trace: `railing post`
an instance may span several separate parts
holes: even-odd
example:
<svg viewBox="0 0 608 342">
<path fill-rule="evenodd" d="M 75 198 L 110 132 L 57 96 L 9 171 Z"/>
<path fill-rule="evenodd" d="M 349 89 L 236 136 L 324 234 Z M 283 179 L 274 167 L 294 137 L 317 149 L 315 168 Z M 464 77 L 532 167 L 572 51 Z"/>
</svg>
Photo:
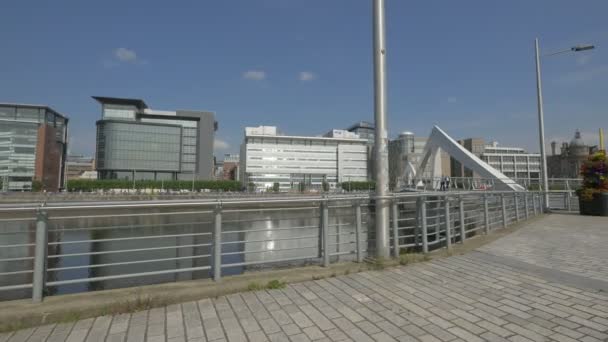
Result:
<svg viewBox="0 0 608 342">
<path fill-rule="evenodd" d="M 568 206 L 569 202 L 569 194 L 568 192 L 564 192 L 564 199 L 563 197 L 564 203 L 564 209 L 567 210 L 568 210 L 569 204 Z"/>
<path fill-rule="evenodd" d="M 428 253 L 428 246 L 427 225 L 427 221 L 426 202 L 426 198 L 422 197 L 420 205 L 422 226 L 421 236 L 422 238 L 422 245 L 423 253 Z"/>
<path fill-rule="evenodd" d="M 459 198 L 459 205 L 460 225 L 460 236 L 461 234 L 460 242 L 463 244 L 466 239 L 466 229 L 465 220 L 464 201 L 461 195 Z"/>
<path fill-rule="evenodd" d="M 361 204 L 356 202 L 355 207 L 355 212 L 356 220 L 355 224 L 356 246 L 357 262 L 361 263 L 362 262 L 363 262 L 362 239 L 361 235 L 362 233 L 362 215 Z"/>
<path fill-rule="evenodd" d="M 533 194 L 532 197 L 533 210 L 534 216 L 537 216 L 537 195 L 535 194 Z"/>
<path fill-rule="evenodd" d="M 568 191 L 566 194 L 567 202 L 567 209 L 568 211 L 572 211 L 571 200 L 571 192 Z"/>
<path fill-rule="evenodd" d="M 451 232 L 450 211 L 450 202 L 449 195 L 448 197 L 446 194 L 444 203 L 445 211 L 445 216 L 446 242 L 446 246 L 448 250 L 450 250 L 452 246 L 451 236 Z"/>
<path fill-rule="evenodd" d="M 329 267 L 330 262 L 329 239 L 329 212 L 327 200 L 326 199 L 321 203 L 322 211 L 322 233 L 323 239 L 322 237 L 323 247 L 323 267 Z"/>
<path fill-rule="evenodd" d="M 416 247 L 420 246 L 421 217 L 421 208 L 422 198 L 417 196 L 416 201 L 416 206 L 415 223 L 414 242 Z"/>
<path fill-rule="evenodd" d="M 393 230 L 393 250 L 394 256 L 395 258 L 399 258 L 400 253 L 399 240 L 399 232 L 398 234 L 399 228 L 399 223 L 398 200 L 397 198 L 393 198 L 392 204 Z"/>
<path fill-rule="evenodd" d="M 39 303 L 43 301 L 46 279 L 47 260 L 48 242 L 48 223 L 47 225 L 48 218 L 46 212 L 38 210 L 36 224 L 36 238 L 33 276 L 32 287 L 33 285 L 32 296 L 33 303 Z"/>
<path fill-rule="evenodd" d="M 519 222 L 520 220 L 519 200 L 519 196 L 520 197 L 518 193 L 514 193 L 514 200 L 515 208 L 516 218 L 516 222 Z"/>
<path fill-rule="evenodd" d="M 502 214 L 503 228 L 507 227 L 507 219 L 506 204 L 505 195 L 503 194 L 501 194 L 501 200 Z"/>
<path fill-rule="evenodd" d="M 529 193 L 526 192 L 524 195 L 524 199 L 525 215 L 525 219 L 528 220 L 529 218 L 529 204 L 528 200 L 529 196 Z"/>
<path fill-rule="evenodd" d="M 490 230 L 489 217 L 488 198 L 487 195 L 484 194 L 483 196 L 484 204 L 484 215 L 485 229 L 485 233 L 488 234 L 489 234 Z"/>
<path fill-rule="evenodd" d="M 213 235 L 214 239 L 213 251 L 214 255 L 213 277 L 214 281 L 221 281 L 221 272 L 222 242 L 222 208 L 221 204 L 218 204 L 215 209 L 214 226 L 214 231 Z"/>
</svg>

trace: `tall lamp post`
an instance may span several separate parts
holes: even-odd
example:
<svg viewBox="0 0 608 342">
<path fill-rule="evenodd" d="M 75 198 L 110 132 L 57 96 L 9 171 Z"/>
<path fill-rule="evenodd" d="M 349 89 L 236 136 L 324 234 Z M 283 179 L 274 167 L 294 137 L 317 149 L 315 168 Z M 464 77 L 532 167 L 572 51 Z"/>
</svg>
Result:
<svg viewBox="0 0 608 342">
<path fill-rule="evenodd" d="M 373 50 L 374 72 L 374 100 L 375 122 L 375 160 L 374 169 L 376 185 L 375 214 L 376 236 L 376 258 L 385 258 L 389 257 L 389 209 L 387 197 L 388 193 L 388 134 L 386 120 L 387 103 L 386 94 L 387 90 L 386 79 L 386 50 L 385 27 L 385 0 L 373 0 Z"/>
<path fill-rule="evenodd" d="M 545 191 L 544 196 L 544 205 L 546 210 L 549 206 L 549 201 L 547 163 L 545 147 L 544 118 L 543 107 L 542 90 L 540 57 L 539 40 L 537 37 L 535 40 L 535 51 L 536 73 L 537 95 L 537 103 L 539 126 L 540 152 L 541 154 L 541 165 L 542 189 Z M 578 45 L 569 49 L 558 51 L 544 56 L 550 56 L 570 52 L 579 52 L 594 49 L 594 45 Z"/>
</svg>

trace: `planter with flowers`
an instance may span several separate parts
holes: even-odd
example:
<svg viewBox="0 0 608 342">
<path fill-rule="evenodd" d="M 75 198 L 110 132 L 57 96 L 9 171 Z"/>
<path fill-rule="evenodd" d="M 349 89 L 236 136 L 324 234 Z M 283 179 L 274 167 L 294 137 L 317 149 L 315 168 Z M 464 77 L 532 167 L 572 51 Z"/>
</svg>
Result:
<svg viewBox="0 0 608 342">
<path fill-rule="evenodd" d="M 581 168 L 581 174 L 583 177 L 583 187 L 577 191 L 579 199 L 580 214 L 585 215 L 604 216 L 608 216 L 608 163 L 605 151 L 601 151 L 591 156 L 583 164 Z"/>
</svg>

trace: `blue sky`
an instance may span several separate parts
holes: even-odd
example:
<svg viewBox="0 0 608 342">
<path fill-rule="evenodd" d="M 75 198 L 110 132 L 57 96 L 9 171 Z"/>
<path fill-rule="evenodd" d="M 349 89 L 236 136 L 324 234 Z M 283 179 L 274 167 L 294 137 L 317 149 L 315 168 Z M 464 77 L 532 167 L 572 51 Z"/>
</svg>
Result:
<svg viewBox="0 0 608 342">
<path fill-rule="evenodd" d="M 91 95 L 142 98 L 154 109 L 195 109 L 215 111 L 219 124 L 217 153 L 238 152 L 245 125 L 275 125 L 288 134 L 315 135 L 362 120 L 373 120 L 371 37 L 371 0 L 337 0 L 113 1 L 38 1 L 20 0 L 0 3 L 0 102 L 47 104 L 71 118 L 72 153 L 94 153 L 95 122 L 100 116 L 100 108 Z M 598 45 L 595 51 L 543 58 L 543 74 L 547 139 L 570 139 L 577 127 L 592 141 L 600 125 L 608 129 L 608 51 L 602 47 L 608 46 L 608 0 L 523 0 L 497 1 L 479 0 L 387 0 L 389 123 L 391 137 L 406 129 L 425 136 L 436 123 L 455 138 L 476 136 L 538 151 L 533 42 L 538 35 L 545 54 L 584 42 Z"/>
</svg>

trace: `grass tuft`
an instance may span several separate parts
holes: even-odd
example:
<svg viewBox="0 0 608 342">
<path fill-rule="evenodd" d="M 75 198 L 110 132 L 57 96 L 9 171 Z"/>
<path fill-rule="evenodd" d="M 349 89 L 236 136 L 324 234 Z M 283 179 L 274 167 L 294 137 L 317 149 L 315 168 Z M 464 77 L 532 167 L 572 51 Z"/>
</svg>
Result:
<svg viewBox="0 0 608 342">
<path fill-rule="evenodd" d="M 268 282 L 266 286 L 267 289 L 281 289 L 286 287 L 286 283 L 275 279 Z"/>
<path fill-rule="evenodd" d="M 425 254 L 411 253 L 408 253 L 400 255 L 399 262 L 400 265 L 404 265 L 421 262 L 427 261 L 431 260 L 429 256 Z"/>
</svg>

